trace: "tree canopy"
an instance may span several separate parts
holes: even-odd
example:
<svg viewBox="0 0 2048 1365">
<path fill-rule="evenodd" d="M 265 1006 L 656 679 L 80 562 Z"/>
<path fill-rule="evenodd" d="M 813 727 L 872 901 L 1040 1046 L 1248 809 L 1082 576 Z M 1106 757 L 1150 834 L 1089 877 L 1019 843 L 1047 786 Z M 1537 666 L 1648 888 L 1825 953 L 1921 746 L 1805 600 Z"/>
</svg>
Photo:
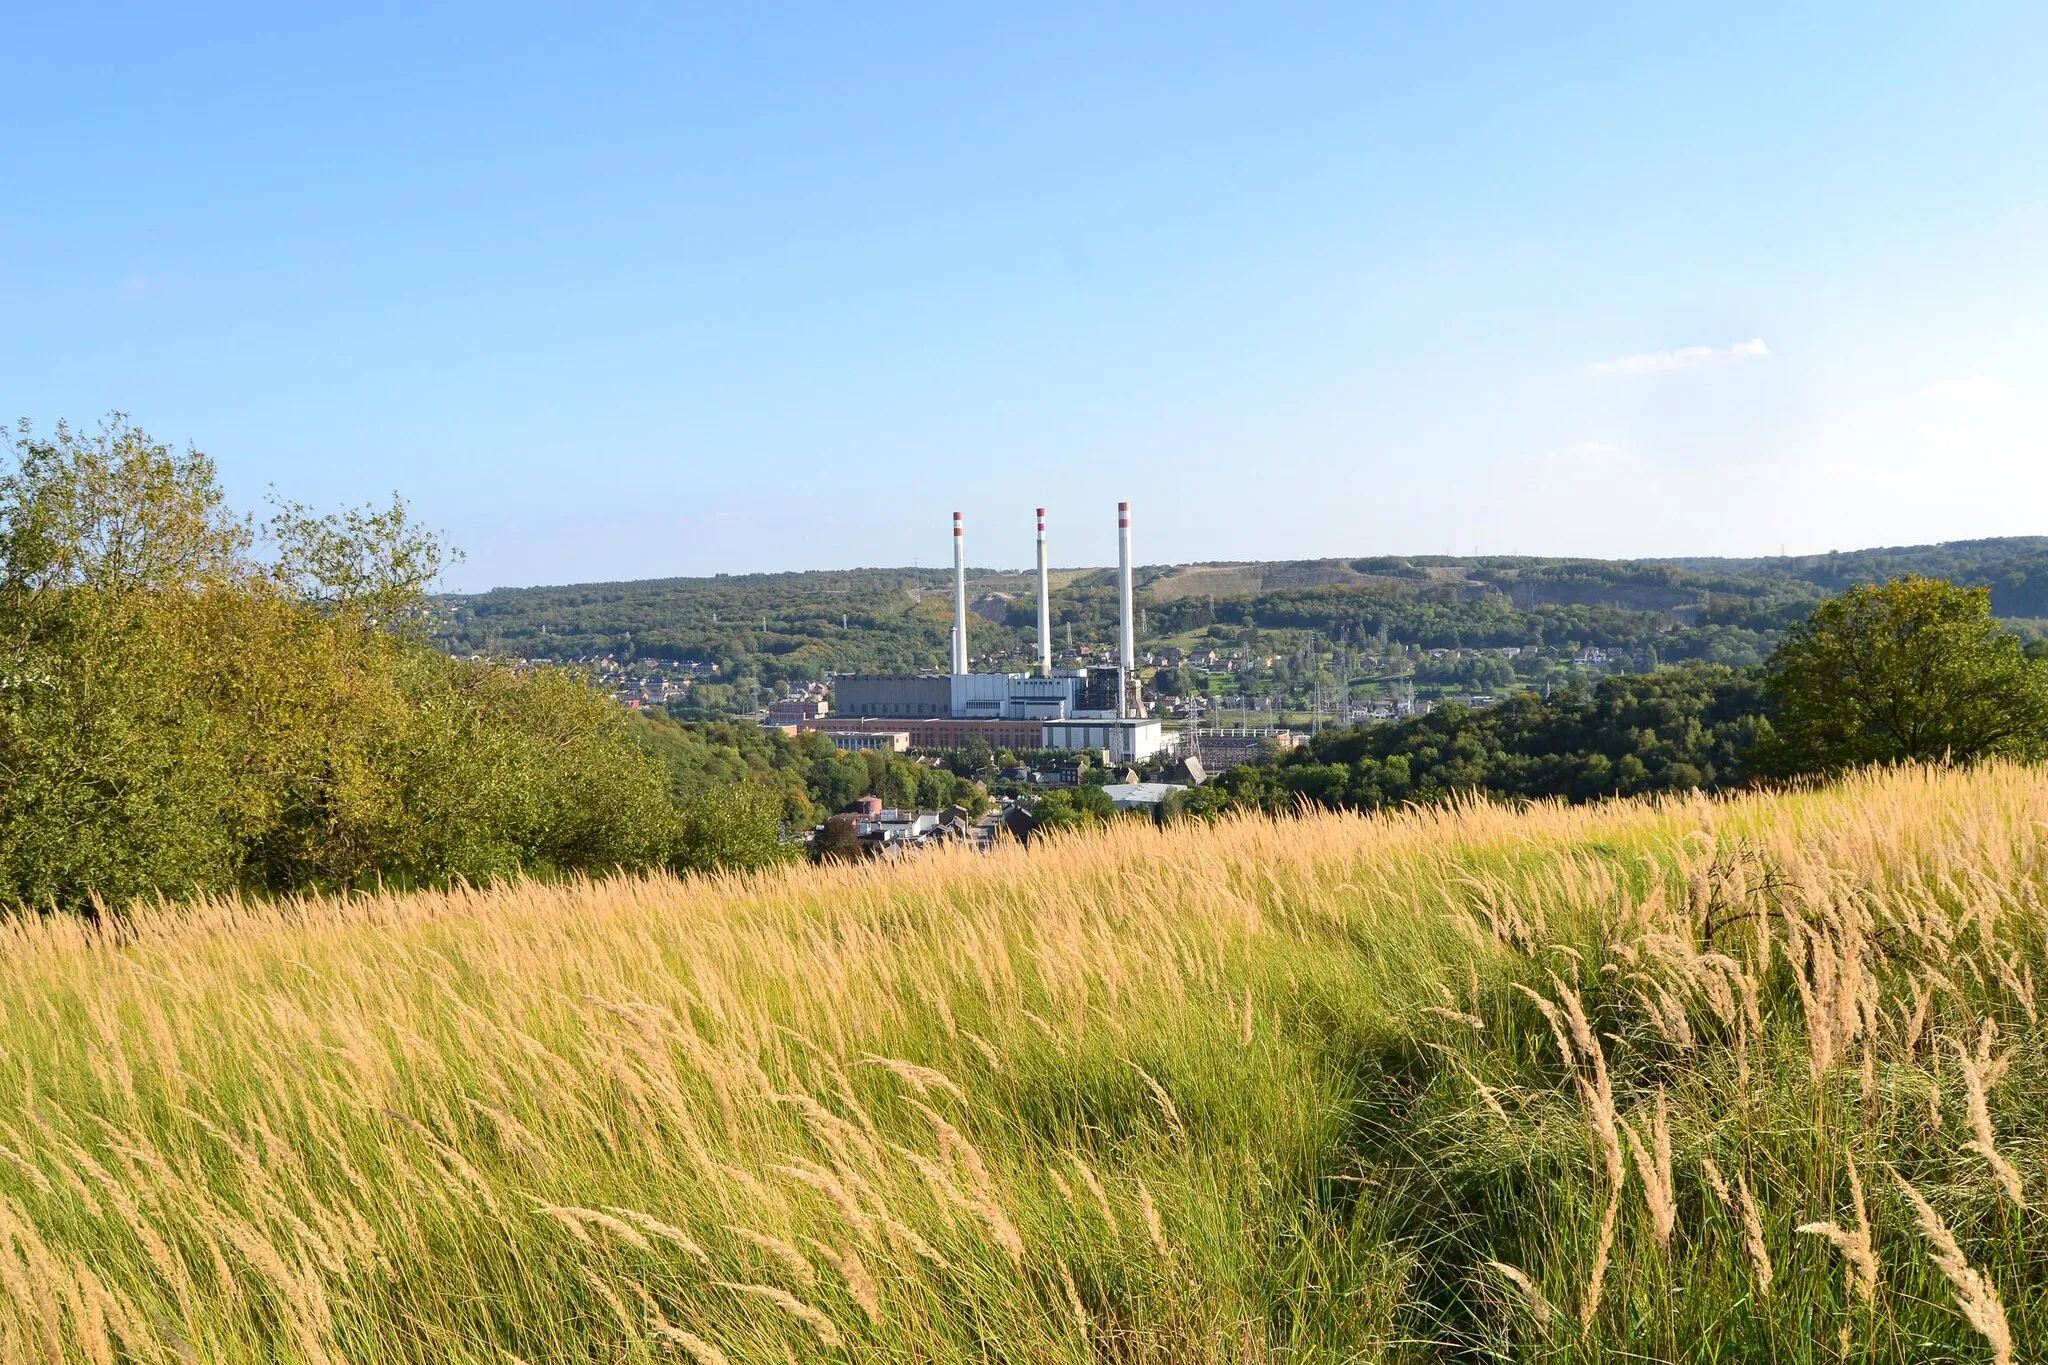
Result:
<svg viewBox="0 0 2048 1365">
<path fill-rule="evenodd" d="M 1765 685 L 1775 706 L 1778 740 L 1769 760 L 1780 771 L 1829 772 L 1863 764 L 1900 761 L 1971 760 L 1995 755 L 2035 759 L 2048 752 L 2048 664 L 2029 657 L 2017 637 L 2000 626 L 1991 613 L 1991 590 L 1909 575 L 1874 586 L 1854 586 L 1820 604 L 1805 620 L 1794 626 L 1768 662 Z"/>
<path fill-rule="evenodd" d="M 206 456 L 169 448 L 117 416 L 94 433 L 18 431 L 0 469 L 0 903 L 85 907 L 146 894 L 494 878 L 515 873 L 654 866 L 674 856 L 679 827 L 659 770 L 638 748 L 623 710 L 563 672 L 485 666 L 449 659 L 398 629 L 417 607 L 441 556 L 437 539 L 408 521 L 403 504 L 327 518 L 288 506 L 274 523 L 268 558 L 249 520 L 230 511 Z"/>
<path fill-rule="evenodd" d="M 1549 697 L 1521 693 L 1485 710 L 1451 703 L 1411 719 L 1327 733 L 1271 762 L 1225 771 L 1216 782 L 1232 803 L 1280 811 L 1303 799 L 1325 805 L 1369 810 L 1416 801 L 1435 801 L 1470 792 L 1514 798 L 1561 798 L 1572 800 L 1739 785 L 1750 777 L 1749 753 L 1770 728 L 1755 675 L 1715 665 L 1687 664 L 1652 673 L 1605 678 L 1592 688 L 1564 688 Z"/>
</svg>

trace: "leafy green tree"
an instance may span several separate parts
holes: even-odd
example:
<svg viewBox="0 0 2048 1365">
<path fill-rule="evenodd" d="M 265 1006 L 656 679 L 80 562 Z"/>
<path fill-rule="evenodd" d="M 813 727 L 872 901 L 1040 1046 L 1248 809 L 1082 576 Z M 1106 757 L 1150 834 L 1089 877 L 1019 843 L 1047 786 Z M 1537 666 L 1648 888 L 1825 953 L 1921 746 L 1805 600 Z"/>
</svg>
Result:
<svg viewBox="0 0 2048 1365">
<path fill-rule="evenodd" d="M 854 862 L 867 854 L 856 834 L 860 818 L 854 814 L 842 813 L 828 817 L 810 847 L 810 856 L 817 862 Z"/>
<path fill-rule="evenodd" d="M 10 607 L 19 612 L 30 605 L 29 594 L 75 588 L 151 592 L 191 590 L 237 583 L 252 572 L 244 557 L 253 539 L 249 524 L 227 510 L 212 461 L 197 451 L 178 452 L 152 440 L 117 412 L 94 435 L 82 435 L 60 421 L 50 438 L 39 438 L 25 422 L 17 430 L 8 467 L 0 477 L 0 566 Z"/>
<path fill-rule="evenodd" d="M 966 791 L 972 790 L 973 784 L 963 777 L 940 767 L 923 767 L 917 770 L 918 780 L 913 805 L 920 809 L 941 810 L 952 804 Z"/>
<path fill-rule="evenodd" d="M 1040 830 L 1053 831 L 1096 827 L 1116 817 L 1117 811 L 1109 796 L 1098 786 L 1083 784 L 1050 792 L 1040 799 L 1031 812 Z"/>
<path fill-rule="evenodd" d="M 207 644 L 220 592 L 240 586 L 251 532 L 225 509 L 210 461 L 157 444 L 116 416 L 91 436 L 60 425 L 48 439 L 21 428 L 0 478 L 0 877 L 0 898 L 83 907 L 97 897 L 116 901 L 158 885 L 175 892 L 233 884 L 238 864 L 233 813 L 234 757 L 206 741 L 209 717 L 188 681 Z"/>
<path fill-rule="evenodd" d="M 957 755 L 956 771 L 969 778 L 987 778 L 995 772 L 995 756 L 993 748 L 986 739 L 978 735 L 968 737 Z"/>
<path fill-rule="evenodd" d="M 776 794 L 751 785 L 741 784 L 725 787 L 694 800 L 682 807 L 674 863 L 681 870 L 706 871 L 717 869 L 754 870 L 796 860 L 802 855 L 799 847 L 782 839 L 782 802 Z"/>
<path fill-rule="evenodd" d="M 414 522 L 403 499 L 395 492 L 388 507 L 349 508 L 338 514 L 317 514 L 305 505 L 273 498 L 274 513 L 265 530 L 274 552 L 271 573 L 290 596 L 331 613 L 358 611 L 371 623 L 388 628 L 420 628 L 419 608 L 447 562 L 461 562 L 461 552 L 444 548 L 438 536 Z"/>
<path fill-rule="evenodd" d="M 1907 575 L 1876 586 L 1856 586 L 1826 601 L 1791 630 L 1767 663 L 1766 688 L 1775 708 L 1776 742 L 1765 751 L 1771 767 L 1782 772 L 1831 772 L 1862 764 L 1903 761 L 1969 761 L 1994 755 L 2036 759 L 2048 752 L 2048 664 L 2027 657 L 2021 641 L 1992 618 L 1990 589 L 1959 587 L 1944 580 Z"/>
</svg>

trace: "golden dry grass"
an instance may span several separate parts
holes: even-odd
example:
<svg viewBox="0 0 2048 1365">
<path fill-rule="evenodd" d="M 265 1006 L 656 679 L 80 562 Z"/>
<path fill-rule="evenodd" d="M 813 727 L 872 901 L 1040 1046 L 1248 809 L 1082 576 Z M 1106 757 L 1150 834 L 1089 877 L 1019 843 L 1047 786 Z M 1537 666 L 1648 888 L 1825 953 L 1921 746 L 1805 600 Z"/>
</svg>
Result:
<svg viewBox="0 0 2048 1365">
<path fill-rule="evenodd" d="M 1025 850 L 700 880 L 656 878 L 259 904 L 228 899 L 140 908 L 115 931 L 57 918 L 0 924 L 0 1360 L 1213 1360 L 1515 1354 L 1913 1358 L 1924 1346 L 1997 1355 L 2042 1320 L 2043 1063 L 2033 979 L 2042 960 L 2048 776 L 2025 768 L 1899 772 L 1790 796 L 1511 811 L 1495 807 L 1114 831 Z"/>
</svg>

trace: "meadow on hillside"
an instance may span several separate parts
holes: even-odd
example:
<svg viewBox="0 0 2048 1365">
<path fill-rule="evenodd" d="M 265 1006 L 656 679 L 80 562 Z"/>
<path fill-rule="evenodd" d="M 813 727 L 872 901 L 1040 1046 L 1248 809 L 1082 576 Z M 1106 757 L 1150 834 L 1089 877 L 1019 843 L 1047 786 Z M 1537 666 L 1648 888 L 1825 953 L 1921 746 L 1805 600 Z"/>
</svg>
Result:
<svg viewBox="0 0 2048 1365">
<path fill-rule="evenodd" d="M 123 922 L 31 917 L 0 924 L 0 1361 L 1108 1361 L 1466 1359 L 2003 1360 L 2048 1337 L 2048 1059 L 2036 999 L 2048 921 L 2048 772 L 1991 766 L 1890 771 L 1803 793 L 1514 811 L 1494 806 L 1145 827 L 914 862 L 256 904 L 225 900 L 139 908 Z"/>
</svg>

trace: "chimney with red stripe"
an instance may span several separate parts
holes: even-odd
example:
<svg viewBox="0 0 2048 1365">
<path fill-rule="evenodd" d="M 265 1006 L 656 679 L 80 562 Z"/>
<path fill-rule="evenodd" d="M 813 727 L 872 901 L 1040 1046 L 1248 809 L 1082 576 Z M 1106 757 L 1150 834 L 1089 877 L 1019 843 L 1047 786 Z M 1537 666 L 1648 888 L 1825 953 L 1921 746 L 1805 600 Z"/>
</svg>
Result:
<svg viewBox="0 0 2048 1365">
<path fill-rule="evenodd" d="M 1037 511 L 1038 634 L 1040 675 L 1049 678 L 1053 672 L 1052 659 L 1051 622 L 1049 602 L 1049 577 L 1046 534 L 1045 509 L 1041 506 Z"/>
<path fill-rule="evenodd" d="M 961 511 L 954 511 L 953 516 L 953 544 L 955 579 L 955 623 L 952 648 L 951 673 L 958 675 L 968 673 L 968 632 L 963 519 Z"/>
<path fill-rule="evenodd" d="M 1134 636 L 1130 503 L 1125 501 L 1118 504 L 1119 573 L 1118 578 L 1119 610 L 1119 684 L 1118 713 L 1120 717 L 1134 715 L 1138 712 L 1129 699 L 1137 678 Z"/>
</svg>

